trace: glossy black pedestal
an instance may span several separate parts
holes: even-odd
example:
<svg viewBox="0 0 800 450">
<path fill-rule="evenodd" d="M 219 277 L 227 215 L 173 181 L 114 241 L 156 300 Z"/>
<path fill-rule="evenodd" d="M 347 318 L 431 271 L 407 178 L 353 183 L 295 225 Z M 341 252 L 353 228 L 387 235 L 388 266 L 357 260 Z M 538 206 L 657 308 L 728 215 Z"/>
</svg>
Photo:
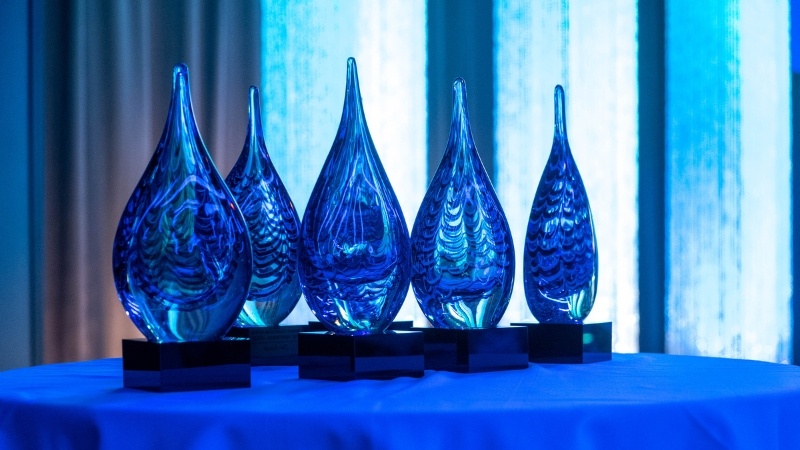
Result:
<svg viewBox="0 0 800 450">
<path fill-rule="evenodd" d="M 500 327 L 488 329 L 453 329 L 419 328 L 415 329 L 423 332 L 425 339 L 425 369 L 469 373 L 519 369 L 524 369 L 528 367 L 528 348 L 527 329 L 523 327 Z"/>
<path fill-rule="evenodd" d="M 228 337 L 248 338 L 250 342 L 250 363 L 254 366 L 298 365 L 298 332 L 307 331 L 307 326 L 301 325 L 289 325 L 275 327 L 239 326 L 232 327 L 228 332 Z"/>
<path fill-rule="evenodd" d="M 250 342 L 245 339 L 228 339 L 213 341 L 170 343 L 156 343 L 143 340 L 124 339 L 122 343 L 123 351 L 123 384 L 127 388 L 164 392 L 238 388 L 250 387 Z"/>
<path fill-rule="evenodd" d="M 299 365 L 299 378 L 341 381 L 364 379 L 390 379 L 403 376 L 420 377 L 424 376 L 424 338 L 422 333 L 417 331 L 387 331 L 387 333 L 355 336 L 337 335 L 326 332 L 303 332 L 298 335 Z"/>
<path fill-rule="evenodd" d="M 528 330 L 529 361 L 540 363 L 554 363 L 577 364 L 590 363 L 611 360 L 612 322 L 586 324 L 540 323 L 512 323 L 511 326 L 525 326 Z"/>
</svg>

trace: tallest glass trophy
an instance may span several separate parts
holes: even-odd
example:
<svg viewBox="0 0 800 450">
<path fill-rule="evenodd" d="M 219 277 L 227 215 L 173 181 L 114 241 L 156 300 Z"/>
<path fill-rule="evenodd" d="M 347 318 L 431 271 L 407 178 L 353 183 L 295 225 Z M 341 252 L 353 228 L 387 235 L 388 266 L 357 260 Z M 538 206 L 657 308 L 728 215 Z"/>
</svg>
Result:
<svg viewBox="0 0 800 450">
<path fill-rule="evenodd" d="M 390 378 L 403 375 L 422 376 L 422 335 L 418 332 L 387 331 L 398 312 L 408 292 L 411 270 L 411 255 L 408 229 L 398 201 L 382 165 L 369 131 L 363 108 L 355 59 L 347 60 L 347 78 L 344 104 L 340 124 L 332 146 L 313 190 L 302 220 L 299 250 L 299 275 L 304 296 L 316 318 L 328 329 L 329 333 L 301 333 L 299 344 L 301 378 L 351 379 L 358 378 Z M 329 364 L 337 355 L 349 358 L 341 367 L 334 368 Z M 359 367 L 372 367 L 360 372 Z"/>
<path fill-rule="evenodd" d="M 125 311 L 148 341 L 123 340 L 124 384 L 128 387 L 156 390 L 183 390 L 249 386 L 249 347 L 247 341 L 225 340 L 221 339 L 237 318 L 248 293 L 252 269 L 250 242 L 244 218 L 226 185 L 214 165 L 197 129 L 192 108 L 187 67 L 181 64 L 174 68 L 171 104 L 161 140 L 125 208 L 120 219 L 113 247 L 113 271 L 116 289 Z"/>
</svg>

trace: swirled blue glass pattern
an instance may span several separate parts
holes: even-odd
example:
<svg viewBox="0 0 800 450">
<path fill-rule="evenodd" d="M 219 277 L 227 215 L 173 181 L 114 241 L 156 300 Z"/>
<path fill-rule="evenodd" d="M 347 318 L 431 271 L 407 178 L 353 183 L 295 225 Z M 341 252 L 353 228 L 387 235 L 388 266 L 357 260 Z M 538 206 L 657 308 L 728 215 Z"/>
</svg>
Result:
<svg viewBox="0 0 800 450">
<path fill-rule="evenodd" d="M 258 88 L 252 86 L 249 92 L 249 120 L 245 144 L 238 160 L 225 180 L 243 213 L 249 231 L 253 258 L 253 272 L 248 296 L 238 320 L 241 325 L 262 326 L 276 326 L 288 316 L 297 303 L 301 295 L 297 263 L 300 221 L 294 206 L 272 163 L 266 147 L 262 126 Z"/>
<path fill-rule="evenodd" d="M 538 322 L 565 323 L 582 323 L 591 311 L 597 291 L 598 263 L 597 245 L 588 197 L 568 143 L 566 123 L 565 94 L 561 85 L 555 87 L 555 128 L 553 146 L 534 198 L 527 230 L 524 257 L 524 285 L 526 298 L 531 311 Z"/>
<path fill-rule="evenodd" d="M 404 216 L 381 163 L 368 130 L 362 106 L 355 60 L 350 57 L 347 64 L 347 85 L 342 116 L 336 137 L 314 188 L 302 220 L 299 253 L 300 282 L 306 299 L 313 313 L 328 330 L 341 334 L 362 334 L 379 333 L 386 330 L 398 312 L 407 294 L 410 280 L 410 240 Z"/>
<path fill-rule="evenodd" d="M 490 328 L 496 326 L 508 306 L 513 285 L 515 266 L 514 248 L 508 222 L 481 161 L 472 137 L 467 108 L 466 87 L 464 79 L 455 79 L 453 87 L 453 113 L 449 141 L 442 160 L 432 180 L 416 217 L 411 237 L 412 257 L 412 287 L 422 310 L 433 326 L 439 328 Z"/>
<path fill-rule="evenodd" d="M 197 129 L 192 109 L 187 66 L 177 65 L 173 74 L 172 98 L 164 131 L 153 156 L 124 209 L 117 229 L 113 251 L 113 270 L 116 289 L 127 314 L 148 340 L 156 342 L 174 342 L 212 340 L 221 337 L 235 321 L 247 296 L 252 270 L 250 242 L 244 218 L 226 185 L 214 165 Z"/>
</svg>

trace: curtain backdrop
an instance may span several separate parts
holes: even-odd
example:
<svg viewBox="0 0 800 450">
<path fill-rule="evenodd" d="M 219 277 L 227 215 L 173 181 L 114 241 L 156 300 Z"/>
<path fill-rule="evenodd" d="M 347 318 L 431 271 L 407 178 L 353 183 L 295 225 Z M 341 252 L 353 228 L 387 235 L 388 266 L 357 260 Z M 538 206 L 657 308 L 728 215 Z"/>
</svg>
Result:
<svg viewBox="0 0 800 450">
<path fill-rule="evenodd" d="M 259 83 L 260 45 L 260 10 L 258 1 L 163 1 L 45 0 L 46 9 L 45 192 L 45 362 L 87 359 L 121 354 L 120 338 L 141 336 L 126 316 L 115 292 L 111 266 L 112 245 L 119 216 L 160 139 L 169 104 L 172 67 L 182 61 L 189 66 L 194 108 L 200 132 L 223 177 L 227 174 L 237 158 L 245 139 L 248 87 Z"/>
<path fill-rule="evenodd" d="M 308 3 L 282 1 L 40 0 L 45 12 L 45 174 L 44 363 L 119 355 L 121 338 L 139 336 L 120 304 L 112 281 L 111 254 L 117 220 L 156 146 L 167 114 L 173 64 L 184 61 L 190 68 L 194 105 L 199 128 L 223 176 L 231 168 L 244 143 L 248 85 L 264 82 L 267 116 L 267 143 L 288 186 L 312 186 L 319 169 L 289 170 L 302 157 L 319 167 L 332 139 L 341 105 L 345 51 L 358 57 L 371 132 L 394 183 L 415 186 L 400 194 L 407 219 L 416 214 L 412 199 L 421 197 L 424 188 L 401 162 L 426 159 L 391 147 L 402 140 L 418 151 L 424 145 L 425 133 L 388 133 L 389 126 L 426 120 L 415 116 L 421 99 L 393 88 L 423 70 L 415 64 L 396 71 L 391 64 L 423 60 L 412 52 L 423 41 L 410 38 L 394 10 L 375 19 L 367 14 L 377 8 L 374 2 Z M 791 361 L 791 347 L 790 204 L 789 41 L 788 4 L 784 1 L 758 3 L 733 1 L 697 2 L 669 0 L 666 9 L 666 208 L 666 346 L 667 352 Z M 598 2 L 552 0 L 545 2 L 498 1 L 494 3 L 496 185 L 520 249 L 531 201 L 552 137 L 552 90 L 555 83 L 565 84 L 572 147 L 591 198 L 600 245 L 601 264 L 598 297 L 591 321 L 614 320 L 616 351 L 634 351 L 638 348 L 637 215 L 636 45 L 638 12 L 633 1 Z M 316 120 L 327 113 L 308 116 L 313 131 L 281 128 L 281 114 L 304 113 L 296 98 L 279 99 L 288 81 L 300 79 L 322 90 L 307 90 L 310 99 L 332 99 L 317 109 L 337 111 L 329 125 Z M 529 314 L 519 284 L 506 318 Z M 312 53 L 314 63 L 332 64 L 330 74 L 317 80 L 316 67 L 304 63 Z M 320 144 L 290 161 L 283 152 L 299 150 L 320 135 Z M 405 98 L 409 110 L 388 111 L 383 100 Z M 410 43 L 402 52 L 377 36 Z M 411 92 L 422 94 L 425 82 L 415 79 Z M 282 22 L 291 17 L 306 17 L 293 25 Z M 304 204 L 308 194 L 289 193 Z M 333 32 L 344 30 L 346 39 L 335 39 Z M 293 45 L 281 53 L 282 39 Z"/>
<path fill-rule="evenodd" d="M 755 359 L 787 363 L 792 361 L 791 297 L 792 293 L 791 260 L 791 104 L 789 3 L 781 0 L 760 2 L 668 0 L 666 4 L 666 256 L 666 350 L 670 353 Z"/>
</svg>

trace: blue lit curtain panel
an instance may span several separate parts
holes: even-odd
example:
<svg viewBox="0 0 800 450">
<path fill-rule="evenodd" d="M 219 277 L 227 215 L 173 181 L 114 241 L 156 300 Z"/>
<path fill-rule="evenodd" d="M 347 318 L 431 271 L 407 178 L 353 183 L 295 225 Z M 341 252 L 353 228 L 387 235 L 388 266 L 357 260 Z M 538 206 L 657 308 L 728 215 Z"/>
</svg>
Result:
<svg viewBox="0 0 800 450">
<path fill-rule="evenodd" d="M 716 1 L 668 0 L 666 23 L 667 74 L 666 147 L 667 266 L 666 349 L 672 353 L 723 356 L 786 362 L 791 359 L 790 158 L 791 147 L 790 111 L 789 6 L 786 1 Z"/>
<path fill-rule="evenodd" d="M 553 88 L 562 83 L 567 94 L 570 145 L 591 202 L 599 253 L 599 275 L 597 299 L 587 322 L 614 321 L 614 351 L 629 352 L 638 351 L 637 193 L 638 111 L 636 1 L 520 1 L 495 2 L 496 162 L 496 189 L 507 216 L 515 242 L 523 242 L 535 191 L 553 142 Z M 512 301 L 504 321 L 534 320 L 524 299 L 522 264 L 518 264 Z"/>
<path fill-rule="evenodd" d="M 426 8 L 423 0 L 377 2 L 368 0 L 337 2 L 322 0 L 262 0 L 262 113 L 267 145 L 276 168 L 302 217 L 316 180 L 336 135 L 344 97 L 344 70 L 348 57 L 355 57 L 358 63 L 363 105 L 374 144 L 389 178 L 392 182 L 409 229 L 426 190 L 427 159 L 426 104 Z M 411 293 L 398 314 L 397 320 L 423 319 Z M 302 300 L 285 323 L 302 323 L 314 317 Z"/>
</svg>

